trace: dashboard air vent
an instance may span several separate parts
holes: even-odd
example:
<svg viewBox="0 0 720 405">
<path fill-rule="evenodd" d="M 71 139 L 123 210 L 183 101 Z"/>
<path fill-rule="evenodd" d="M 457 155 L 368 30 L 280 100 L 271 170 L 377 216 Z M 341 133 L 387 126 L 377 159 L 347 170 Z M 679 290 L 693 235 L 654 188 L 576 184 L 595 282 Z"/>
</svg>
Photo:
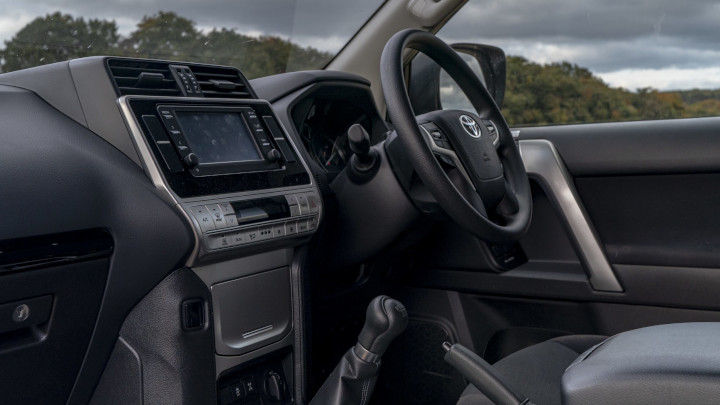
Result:
<svg viewBox="0 0 720 405">
<path fill-rule="evenodd" d="M 215 98 L 229 98 L 250 99 L 255 97 L 246 80 L 237 69 L 224 67 L 193 65 L 189 66 L 200 86 L 204 97 Z"/>
<path fill-rule="evenodd" d="M 170 96 L 181 96 L 183 95 L 169 68 L 169 64 L 163 62 L 126 59 L 108 59 L 108 66 L 113 80 L 120 95 L 147 95 Z"/>
</svg>

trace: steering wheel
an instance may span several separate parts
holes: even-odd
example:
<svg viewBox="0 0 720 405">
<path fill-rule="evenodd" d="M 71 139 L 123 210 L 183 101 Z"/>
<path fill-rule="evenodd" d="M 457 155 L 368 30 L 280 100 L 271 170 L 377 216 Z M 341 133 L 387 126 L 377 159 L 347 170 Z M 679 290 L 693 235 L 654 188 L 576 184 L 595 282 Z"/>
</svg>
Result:
<svg viewBox="0 0 720 405">
<path fill-rule="evenodd" d="M 385 46 L 381 59 L 381 81 L 389 115 L 404 151 L 418 176 L 443 210 L 459 225 L 472 234 L 485 241 L 500 243 L 518 240 L 528 229 L 532 210 L 530 186 L 520 154 L 507 124 L 494 100 L 475 74 L 456 52 L 436 36 L 420 30 L 409 29 L 396 33 Z M 415 49 L 430 57 L 454 79 L 473 105 L 476 114 L 455 110 L 439 110 L 416 117 L 409 99 L 404 79 L 403 58 L 407 48 Z M 436 156 L 440 156 L 457 169 L 446 172 Z"/>
</svg>

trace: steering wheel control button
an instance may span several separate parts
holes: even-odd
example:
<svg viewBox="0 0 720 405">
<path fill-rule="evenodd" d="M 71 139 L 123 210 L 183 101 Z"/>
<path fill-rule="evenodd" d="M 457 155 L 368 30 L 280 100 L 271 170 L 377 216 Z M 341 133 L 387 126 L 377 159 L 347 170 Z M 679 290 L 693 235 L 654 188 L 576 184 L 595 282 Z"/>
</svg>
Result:
<svg viewBox="0 0 720 405">
<path fill-rule="evenodd" d="M 206 207 L 201 205 L 202 206 L 195 206 L 191 208 L 191 212 L 198 222 L 202 231 L 207 232 L 215 229 L 215 226 L 213 218 L 210 214 Z"/>
<path fill-rule="evenodd" d="M 467 134 L 474 138 L 480 138 L 482 134 L 481 128 L 479 124 L 471 117 L 467 115 L 461 115 L 459 118 L 461 124 L 462 124 L 463 128 Z"/>
<path fill-rule="evenodd" d="M 491 120 L 483 119 L 482 122 L 485 126 L 489 133 L 492 141 L 495 146 L 499 141 L 499 134 L 497 130 L 497 127 Z"/>
</svg>

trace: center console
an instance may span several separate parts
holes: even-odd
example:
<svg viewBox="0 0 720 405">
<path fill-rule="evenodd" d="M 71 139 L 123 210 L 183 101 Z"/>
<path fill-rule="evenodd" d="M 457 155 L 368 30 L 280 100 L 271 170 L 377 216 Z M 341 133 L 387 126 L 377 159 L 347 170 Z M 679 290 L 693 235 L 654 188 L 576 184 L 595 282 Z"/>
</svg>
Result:
<svg viewBox="0 0 720 405">
<path fill-rule="evenodd" d="M 322 219 L 322 200 L 304 161 L 268 102 L 256 99 L 248 83 L 236 69 L 190 64 L 184 65 L 119 59 L 108 59 L 108 68 L 115 81 L 119 106 L 145 170 L 155 186 L 186 219 L 195 236 L 195 248 L 186 263 L 210 290 L 210 302 L 191 300 L 182 306 L 183 316 L 188 330 L 213 327 L 217 397 L 219 404 L 281 404 L 294 402 L 299 375 L 295 364 L 299 363 L 300 294 L 299 269 L 294 265 L 295 247 L 307 241 L 317 229 Z M 134 85 L 171 86 L 170 80 L 177 81 L 182 91 L 168 97 L 161 91 L 147 91 L 143 88 L 124 91 L 124 76 L 149 66 L 154 70 L 140 73 Z M 157 72 L 167 68 L 174 74 L 160 77 Z"/>
</svg>

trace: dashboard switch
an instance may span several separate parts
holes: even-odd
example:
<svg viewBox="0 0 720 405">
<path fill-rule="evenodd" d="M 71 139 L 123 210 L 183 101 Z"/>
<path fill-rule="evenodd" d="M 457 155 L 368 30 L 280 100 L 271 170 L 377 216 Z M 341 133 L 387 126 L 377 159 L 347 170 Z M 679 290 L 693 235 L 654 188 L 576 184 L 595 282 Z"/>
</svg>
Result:
<svg viewBox="0 0 720 405">
<path fill-rule="evenodd" d="M 313 214 L 318 213 L 320 210 L 320 205 L 319 198 L 317 195 L 313 194 L 307 194 L 306 197 L 308 202 L 309 208 L 309 212 Z"/>
<path fill-rule="evenodd" d="M 297 195 L 296 197 L 298 201 L 300 209 L 300 213 L 303 215 L 310 213 L 310 209 L 309 204 L 307 198 L 303 195 Z"/>
<path fill-rule="evenodd" d="M 265 387 L 264 385 L 265 392 L 271 400 L 276 402 L 281 400 L 283 398 L 284 388 L 284 382 L 282 378 L 278 373 L 272 371 L 268 373 L 265 382 Z"/>
<path fill-rule="evenodd" d="M 276 149 L 270 149 L 267 153 L 266 158 L 271 162 L 278 162 L 282 160 L 282 156 L 278 150 Z"/>
<path fill-rule="evenodd" d="M 216 229 L 219 229 L 227 227 L 226 220 L 225 222 L 225 217 L 220 208 L 217 204 L 210 204 L 205 206 L 210 214 L 213 220 Z"/>
<path fill-rule="evenodd" d="M 191 152 L 186 155 L 181 159 L 183 163 L 186 167 L 191 169 L 196 167 L 199 165 L 199 161 L 197 156 L 196 154 Z"/>
<path fill-rule="evenodd" d="M 239 384 L 234 384 L 229 387 L 229 388 L 231 395 L 232 400 L 235 401 L 245 398 L 245 389 L 244 384 L 237 383 Z"/>
<path fill-rule="evenodd" d="M 201 205 L 202 206 L 195 206 L 191 208 L 192 213 L 198 222 L 202 231 L 205 232 L 210 231 L 215 229 L 214 221 L 212 217 L 206 207 Z"/>
</svg>

